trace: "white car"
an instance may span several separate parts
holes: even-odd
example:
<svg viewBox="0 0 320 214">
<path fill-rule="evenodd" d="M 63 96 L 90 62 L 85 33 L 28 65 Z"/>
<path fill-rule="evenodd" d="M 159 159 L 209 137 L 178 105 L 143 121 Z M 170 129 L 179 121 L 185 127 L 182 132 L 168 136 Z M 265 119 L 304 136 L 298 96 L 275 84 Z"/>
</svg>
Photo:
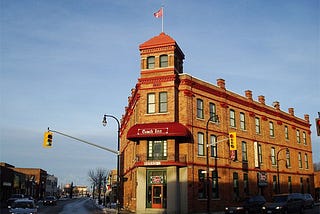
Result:
<svg viewBox="0 0 320 214">
<path fill-rule="evenodd" d="M 25 199 L 18 199 L 13 202 L 11 206 L 8 206 L 10 214 L 19 214 L 24 213 L 33 214 L 37 214 L 37 210 L 38 208 L 35 204 L 34 200 L 27 199 L 23 198 Z"/>
</svg>

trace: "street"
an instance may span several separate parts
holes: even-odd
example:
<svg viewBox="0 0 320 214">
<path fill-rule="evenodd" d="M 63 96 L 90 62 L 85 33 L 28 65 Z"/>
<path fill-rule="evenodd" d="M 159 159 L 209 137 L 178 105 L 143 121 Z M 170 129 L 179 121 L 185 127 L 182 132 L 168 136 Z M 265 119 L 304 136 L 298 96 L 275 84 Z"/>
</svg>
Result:
<svg viewBox="0 0 320 214">
<path fill-rule="evenodd" d="M 105 213 L 104 211 L 99 209 L 91 198 L 87 198 L 83 197 L 85 198 L 81 198 L 69 199 L 59 200 L 56 206 L 43 206 L 41 202 L 38 203 L 39 208 L 38 209 L 38 214 L 68 214 L 72 213 L 83 214 L 94 214 Z M 8 208 L 2 208 L 0 213 L 3 214 L 9 214 L 9 212 Z"/>
</svg>

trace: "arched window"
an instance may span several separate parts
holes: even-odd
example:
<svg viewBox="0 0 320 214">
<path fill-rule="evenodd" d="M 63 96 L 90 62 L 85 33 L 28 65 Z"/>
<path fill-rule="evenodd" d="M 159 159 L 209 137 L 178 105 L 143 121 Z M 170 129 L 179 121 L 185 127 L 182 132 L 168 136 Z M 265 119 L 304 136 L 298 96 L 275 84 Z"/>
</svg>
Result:
<svg viewBox="0 0 320 214">
<path fill-rule="evenodd" d="M 155 66 L 155 57 L 153 56 L 151 56 L 147 58 L 147 69 L 153 69 Z"/>
<path fill-rule="evenodd" d="M 160 58 L 160 67 L 168 67 L 168 55 L 161 55 Z"/>
</svg>

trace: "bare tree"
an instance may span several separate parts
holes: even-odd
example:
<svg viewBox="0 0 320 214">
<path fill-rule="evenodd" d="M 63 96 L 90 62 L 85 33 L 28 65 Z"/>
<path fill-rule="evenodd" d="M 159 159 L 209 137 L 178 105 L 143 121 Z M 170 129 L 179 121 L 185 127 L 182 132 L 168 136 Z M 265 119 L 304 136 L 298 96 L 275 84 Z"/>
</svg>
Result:
<svg viewBox="0 0 320 214">
<path fill-rule="evenodd" d="M 108 174 L 110 173 L 109 170 L 104 169 L 100 168 L 95 169 L 97 170 L 89 170 L 88 174 L 89 178 L 89 179 L 93 185 L 97 189 L 98 193 L 98 200 L 100 204 L 101 202 L 101 191 L 103 186 L 105 185 L 104 182 L 105 181 Z M 94 192 L 93 193 L 94 195 Z"/>
</svg>

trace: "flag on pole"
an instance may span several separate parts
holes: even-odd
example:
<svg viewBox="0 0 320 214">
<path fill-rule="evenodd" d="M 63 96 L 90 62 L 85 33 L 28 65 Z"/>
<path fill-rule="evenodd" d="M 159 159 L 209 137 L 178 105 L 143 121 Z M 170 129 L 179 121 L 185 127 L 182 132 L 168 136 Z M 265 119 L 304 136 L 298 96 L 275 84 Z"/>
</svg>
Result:
<svg viewBox="0 0 320 214">
<path fill-rule="evenodd" d="M 161 18 L 163 15 L 163 11 L 162 6 L 158 11 L 154 13 L 154 16 L 157 18 Z"/>
</svg>

